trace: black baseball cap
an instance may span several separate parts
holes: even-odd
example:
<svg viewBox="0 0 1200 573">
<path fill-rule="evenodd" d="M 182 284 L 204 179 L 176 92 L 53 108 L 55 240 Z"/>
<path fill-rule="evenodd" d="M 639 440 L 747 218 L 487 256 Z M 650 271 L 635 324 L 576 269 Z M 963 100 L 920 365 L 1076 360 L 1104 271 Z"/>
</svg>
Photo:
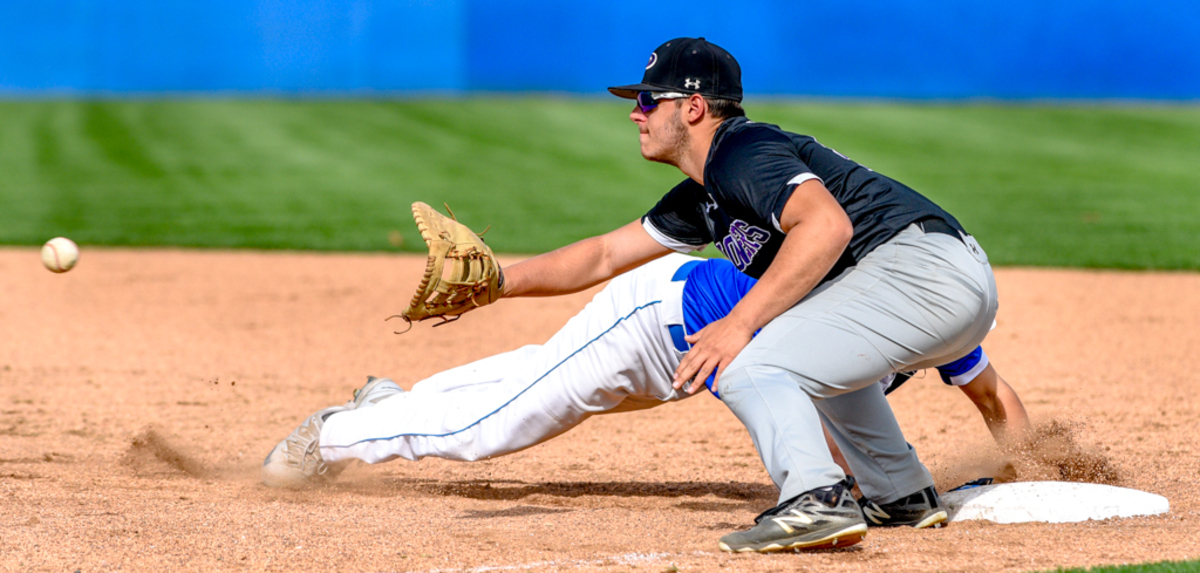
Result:
<svg viewBox="0 0 1200 573">
<path fill-rule="evenodd" d="M 616 96 L 635 100 L 639 91 L 697 93 L 705 96 L 741 102 L 743 98 L 740 66 L 731 54 L 722 48 L 709 42 L 704 38 L 683 38 L 672 39 L 658 47 L 651 55 L 641 83 L 607 88 Z"/>
</svg>

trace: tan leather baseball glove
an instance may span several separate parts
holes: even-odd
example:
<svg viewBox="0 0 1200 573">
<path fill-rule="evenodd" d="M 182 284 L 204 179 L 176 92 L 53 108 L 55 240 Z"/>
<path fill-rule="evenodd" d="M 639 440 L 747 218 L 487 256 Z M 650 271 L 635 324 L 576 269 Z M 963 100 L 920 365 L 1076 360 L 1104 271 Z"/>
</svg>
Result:
<svg viewBox="0 0 1200 573">
<path fill-rule="evenodd" d="M 500 298 L 503 281 L 502 271 L 492 251 L 479 236 L 454 218 L 446 217 L 422 201 L 412 204 L 413 217 L 429 251 L 426 270 L 408 307 L 399 316 L 409 323 L 438 317 L 446 322 L 456 320 L 466 312 L 491 303 Z"/>
</svg>

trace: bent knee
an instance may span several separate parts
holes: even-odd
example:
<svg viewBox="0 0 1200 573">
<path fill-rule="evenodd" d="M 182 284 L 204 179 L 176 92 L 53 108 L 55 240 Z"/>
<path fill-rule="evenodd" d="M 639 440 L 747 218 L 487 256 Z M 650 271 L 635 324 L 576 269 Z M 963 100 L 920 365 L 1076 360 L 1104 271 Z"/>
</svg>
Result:
<svg viewBox="0 0 1200 573">
<path fill-rule="evenodd" d="M 717 388 L 723 400 L 746 392 L 765 393 L 776 391 L 793 391 L 799 388 L 795 374 L 783 368 L 777 366 L 758 364 L 751 364 L 739 365 L 735 364 L 724 371 L 717 383 Z"/>
</svg>

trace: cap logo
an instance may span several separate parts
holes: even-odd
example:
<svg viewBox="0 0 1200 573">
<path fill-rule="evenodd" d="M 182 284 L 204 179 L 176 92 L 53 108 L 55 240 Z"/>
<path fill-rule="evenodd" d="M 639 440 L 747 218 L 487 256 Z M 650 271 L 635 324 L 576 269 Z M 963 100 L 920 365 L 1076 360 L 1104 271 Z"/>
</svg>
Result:
<svg viewBox="0 0 1200 573">
<path fill-rule="evenodd" d="M 699 79 L 691 78 L 685 78 L 684 85 L 685 89 L 693 89 L 697 90 L 701 88 L 701 83 Z"/>
<path fill-rule="evenodd" d="M 647 65 L 646 66 L 647 70 L 654 66 L 657 62 L 658 56 L 657 52 L 653 52 L 650 57 Z"/>
</svg>

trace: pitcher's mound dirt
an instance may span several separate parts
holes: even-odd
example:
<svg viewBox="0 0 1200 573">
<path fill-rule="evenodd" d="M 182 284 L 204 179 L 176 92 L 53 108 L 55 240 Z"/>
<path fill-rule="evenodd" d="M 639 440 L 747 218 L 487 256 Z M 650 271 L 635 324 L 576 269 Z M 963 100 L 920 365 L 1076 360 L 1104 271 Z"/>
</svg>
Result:
<svg viewBox="0 0 1200 573">
<path fill-rule="evenodd" d="M 402 337 L 384 319 L 403 308 L 425 264 L 422 256 L 90 249 L 85 245 L 79 267 L 60 276 L 41 269 L 37 249 L 0 249 L 0 522 L 0 571 L 194 570 L 467 571 L 1020 571 L 1200 557 L 1200 466 L 1197 462 L 1200 412 L 1200 274 L 1000 269 L 1001 323 L 984 344 L 999 371 L 1018 390 L 1039 429 L 1029 442 L 1011 454 L 997 451 L 979 415 L 965 398 L 930 374 L 911 382 L 893 396 L 893 405 L 907 436 L 944 489 L 987 474 L 1017 480 L 1072 480 L 1115 484 L 1165 495 L 1172 509 L 1164 516 L 1057 525 L 965 522 L 934 531 L 872 530 L 863 543 L 848 550 L 767 556 L 722 554 L 715 540 L 774 504 L 775 492 L 742 426 L 719 401 L 707 396 L 647 411 L 598 417 L 546 444 L 497 460 L 469 464 L 430 460 L 352 467 L 331 487 L 295 492 L 271 491 L 258 482 L 260 459 L 302 419 L 319 408 L 344 401 L 370 375 L 391 376 L 405 387 L 439 370 L 547 338 L 586 302 L 591 292 L 563 298 L 504 301 L 442 328 L 421 324 Z"/>
</svg>

